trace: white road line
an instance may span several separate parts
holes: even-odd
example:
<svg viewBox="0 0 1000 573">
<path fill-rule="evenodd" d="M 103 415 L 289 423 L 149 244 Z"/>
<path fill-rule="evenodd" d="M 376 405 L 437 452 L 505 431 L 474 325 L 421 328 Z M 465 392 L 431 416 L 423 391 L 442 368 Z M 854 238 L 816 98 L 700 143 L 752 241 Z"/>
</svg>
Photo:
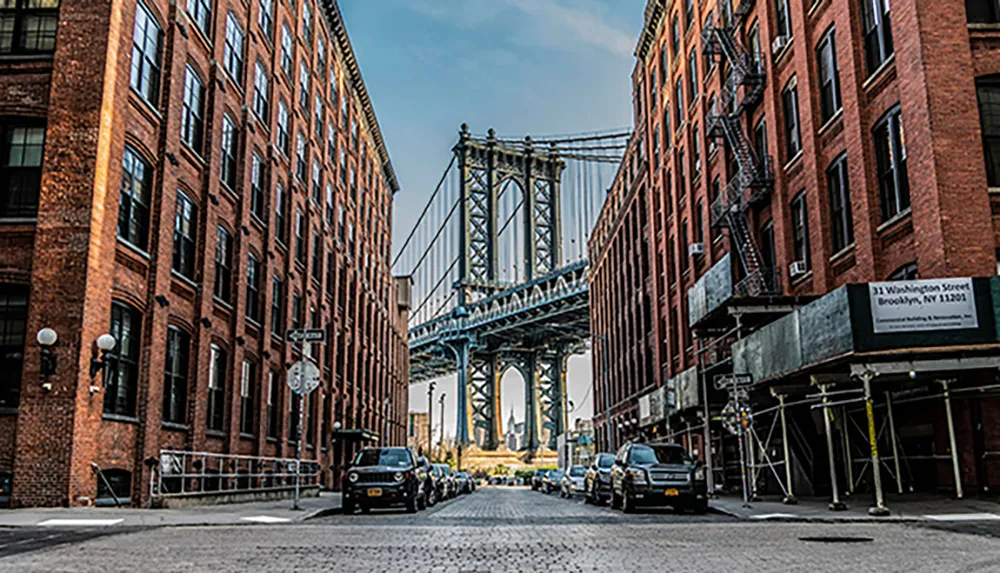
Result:
<svg viewBox="0 0 1000 573">
<path fill-rule="evenodd" d="M 961 514 L 949 514 L 927 515 L 922 516 L 926 519 L 936 521 L 975 521 L 1000 520 L 1000 515 L 988 513 L 965 513 Z"/>
<path fill-rule="evenodd" d="M 51 519 L 37 523 L 38 526 L 70 526 L 74 527 L 97 526 L 110 526 L 115 525 L 125 520 L 122 519 Z"/>
<path fill-rule="evenodd" d="M 291 521 L 291 519 L 287 518 L 278 517 L 263 515 L 259 516 L 255 516 L 243 517 L 239 518 L 244 521 L 260 523 L 283 523 Z"/>
<path fill-rule="evenodd" d="M 751 515 L 750 518 L 753 519 L 763 520 L 772 519 L 780 519 L 795 518 L 800 517 L 794 514 L 780 513 L 774 513 L 770 514 Z"/>
</svg>

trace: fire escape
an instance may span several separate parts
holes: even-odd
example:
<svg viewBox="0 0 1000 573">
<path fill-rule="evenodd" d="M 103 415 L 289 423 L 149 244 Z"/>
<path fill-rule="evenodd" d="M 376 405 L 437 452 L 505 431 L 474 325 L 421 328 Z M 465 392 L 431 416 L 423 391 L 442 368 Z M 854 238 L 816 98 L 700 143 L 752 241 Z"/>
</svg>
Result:
<svg viewBox="0 0 1000 573">
<path fill-rule="evenodd" d="M 750 53 L 737 38 L 742 23 L 752 8 L 755 0 L 742 0 L 732 15 L 724 12 L 716 18 L 717 23 L 707 25 L 702 29 L 703 55 L 718 59 L 726 74 L 722 92 L 706 116 L 707 137 L 723 140 L 728 145 L 738 168 L 713 203 L 711 210 L 711 222 L 714 227 L 728 227 L 732 246 L 736 250 L 746 275 L 734 288 L 734 295 L 749 296 L 780 294 L 780 286 L 776 269 L 766 267 L 749 225 L 748 210 L 754 205 L 767 200 L 771 195 L 774 177 L 771 157 L 765 151 L 758 153 L 750 141 L 741 119 L 761 101 L 766 81 L 763 55 Z"/>
</svg>

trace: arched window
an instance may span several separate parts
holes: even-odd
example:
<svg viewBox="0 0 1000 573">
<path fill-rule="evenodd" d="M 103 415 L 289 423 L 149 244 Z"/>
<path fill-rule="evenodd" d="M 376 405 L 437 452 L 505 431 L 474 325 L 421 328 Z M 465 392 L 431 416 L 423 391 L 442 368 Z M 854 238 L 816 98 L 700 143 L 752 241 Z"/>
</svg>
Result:
<svg viewBox="0 0 1000 573">
<path fill-rule="evenodd" d="M 988 184 L 991 187 L 1000 187 L 1000 74 L 977 79 L 977 90 Z"/>
</svg>

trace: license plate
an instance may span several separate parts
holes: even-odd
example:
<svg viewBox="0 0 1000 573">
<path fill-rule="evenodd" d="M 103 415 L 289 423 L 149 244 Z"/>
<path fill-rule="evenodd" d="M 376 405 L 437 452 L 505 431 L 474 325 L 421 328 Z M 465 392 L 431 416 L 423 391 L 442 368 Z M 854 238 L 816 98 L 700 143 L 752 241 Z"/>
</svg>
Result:
<svg viewBox="0 0 1000 573">
<path fill-rule="evenodd" d="M 382 495 L 382 490 L 379 488 L 368 489 L 367 493 L 369 497 L 378 497 Z"/>
<path fill-rule="evenodd" d="M 666 496 L 678 496 L 680 492 L 676 489 L 668 489 L 664 492 Z"/>
</svg>

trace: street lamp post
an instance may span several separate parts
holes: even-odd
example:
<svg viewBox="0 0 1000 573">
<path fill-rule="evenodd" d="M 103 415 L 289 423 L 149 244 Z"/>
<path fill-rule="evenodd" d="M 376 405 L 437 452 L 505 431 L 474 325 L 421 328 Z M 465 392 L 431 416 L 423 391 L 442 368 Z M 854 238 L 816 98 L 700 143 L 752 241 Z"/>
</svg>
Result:
<svg viewBox="0 0 1000 573">
<path fill-rule="evenodd" d="M 439 446 L 439 455 L 440 453 L 439 462 L 444 456 L 444 405 L 446 393 L 442 393 L 439 399 L 440 404 L 441 408 L 441 434 Z"/>
<path fill-rule="evenodd" d="M 433 395 L 436 384 L 433 380 L 429 383 L 428 394 L 428 422 L 427 426 L 428 430 L 428 447 L 427 454 L 428 458 L 433 458 L 433 447 L 432 430 L 433 426 L 432 422 L 433 414 Z"/>
</svg>

